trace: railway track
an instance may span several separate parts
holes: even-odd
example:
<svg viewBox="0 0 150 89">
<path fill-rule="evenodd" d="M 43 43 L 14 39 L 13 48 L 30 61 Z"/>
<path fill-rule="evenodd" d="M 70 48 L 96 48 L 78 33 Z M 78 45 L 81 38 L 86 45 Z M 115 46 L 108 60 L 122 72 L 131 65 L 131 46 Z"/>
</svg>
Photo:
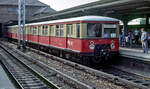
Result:
<svg viewBox="0 0 150 89">
<path fill-rule="evenodd" d="M 50 65 L 55 64 L 52 61 L 59 61 L 60 65 L 58 66 L 63 66 L 63 68 L 65 68 L 65 72 L 67 75 L 67 71 L 66 71 L 68 66 L 70 67 L 67 69 L 71 70 L 71 69 L 76 72 L 75 75 L 76 76 L 82 75 L 77 71 L 82 71 L 91 76 L 94 76 L 97 81 L 102 80 L 111 82 L 113 84 L 115 84 L 122 87 L 118 88 L 114 87 L 114 86 L 110 88 L 98 86 L 102 83 L 100 83 L 98 82 L 99 85 L 95 84 L 95 85 L 89 81 L 92 81 L 87 78 L 88 82 L 85 81 L 85 80 L 81 82 L 85 82 L 83 83 L 88 84 L 91 86 L 96 89 L 107 89 L 105 88 L 110 89 L 149 89 L 149 80 L 146 79 L 146 78 L 133 74 L 126 72 L 121 70 L 115 69 L 111 67 L 99 70 L 96 70 L 82 65 L 71 62 L 55 56 L 48 54 L 45 53 L 34 49 L 29 49 L 35 52 L 32 53 L 38 53 L 38 55 L 42 56 L 43 54 L 46 58 L 50 58 L 53 60 L 51 60 L 52 64 Z M 43 58 L 42 58 L 43 60 L 39 60 L 44 62 L 45 62 L 45 64 L 49 65 L 49 61 L 47 60 L 43 61 L 45 59 Z M 61 67 L 60 69 L 62 71 L 64 71 Z M 35 54 L 31 55 L 34 56 L 36 58 Z M 57 66 L 55 65 L 55 67 L 59 67 Z M 75 78 L 78 79 L 79 79 L 78 77 Z M 80 80 L 82 80 L 82 79 L 81 77 Z M 59 70 L 59 68 L 56 69 Z M 73 74 L 72 77 L 74 77 Z M 91 85 L 89 84 L 90 82 L 91 84 Z M 85 76 L 88 77 L 90 76 Z"/>
<path fill-rule="evenodd" d="M 80 66 L 81 68 L 82 69 L 78 68 L 81 70 L 84 70 L 85 72 L 89 71 L 88 72 L 92 73 L 96 72 L 95 73 L 94 75 L 98 77 L 100 77 L 100 76 L 105 78 L 109 80 L 114 82 L 114 83 L 122 86 L 126 86 L 127 84 L 127 87 L 125 88 L 135 89 L 133 88 L 138 89 L 150 89 L 150 78 L 138 75 L 125 71 L 122 70 L 112 66 L 110 67 L 103 68 L 99 70 L 96 69 L 96 70 L 86 67 L 82 66 L 82 65 L 70 62 L 67 64 L 66 60 L 62 60 L 62 59 L 57 57 L 60 62 L 60 60 L 62 61 L 68 65 L 74 66 L 77 65 L 75 66 Z M 41 53 L 41 54 L 46 56 L 47 57 L 53 57 L 54 60 L 54 58 L 57 59 L 53 56 L 49 55 L 42 52 Z M 37 50 L 31 49 L 29 49 L 35 52 L 40 53 Z"/>
<path fill-rule="evenodd" d="M 78 81 L 62 73 L 53 68 L 51 68 L 40 62 L 33 59 L 29 57 L 24 56 L 18 51 L 16 51 L 11 48 L 7 47 L 3 45 L 0 45 L 0 56 L 2 60 L 1 60 L 3 64 L 4 64 L 6 68 L 15 80 L 21 89 L 91 89 L 93 88 L 89 86 L 84 84 L 84 83 Z"/>
<path fill-rule="evenodd" d="M 53 87 L 46 84 L 42 81 L 41 80 L 41 79 L 31 72 L 31 70 L 23 65 L 18 60 L 14 59 L 11 55 L 1 48 L 0 49 L 0 58 L 3 64 L 7 70 L 15 80 L 21 89 L 58 89 L 57 87 L 53 86 Z"/>
<path fill-rule="evenodd" d="M 135 73 L 131 73 L 127 71 L 121 70 L 119 67 L 119 69 L 115 67 L 111 66 L 112 67 L 103 68 L 103 70 L 100 70 L 106 73 L 111 74 L 115 76 L 119 76 L 118 77 L 129 81 L 134 85 L 142 89 L 150 89 L 150 78 L 148 77 L 143 76 Z"/>
<path fill-rule="evenodd" d="M 122 68 L 117 68 L 117 66 L 110 66 L 99 69 L 101 70 L 95 69 L 99 71 L 96 71 L 92 69 L 88 69 L 88 67 L 85 67 L 79 64 L 78 66 L 79 66 L 83 67 L 81 69 L 89 70 L 93 72 L 93 71 L 97 73 L 97 74 L 94 75 L 98 76 L 96 75 L 101 75 L 101 74 L 106 77 L 109 77 L 111 82 L 112 81 L 114 82 L 115 80 L 115 83 L 123 85 L 125 84 L 126 85 L 133 86 L 140 89 L 150 89 L 150 78 L 146 76 L 138 75 L 140 74 L 133 73 L 123 70 L 120 69 Z M 40 52 L 42 54 L 43 56 L 43 54 L 47 56 L 48 57 L 54 57 L 56 59 L 54 56 L 49 55 L 42 52 Z M 67 60 L 63 60 L 60 58 L 58 58 L 59 62 L 60 60 L 64 62 L 65 61 L 65 63 L 67 63 L 66 61 Z M 75 63 L 74 63 L 71 62 L 67 64 L 71 65 L 69 64 L 73 65 L 78 65 Z M 40 53 L 38 52 L 40 51 L 38 51 L 34 49 L 29 49 L 35 52 Z M 128 67 L 127 65 L 126 67 Z"/>
</svg>

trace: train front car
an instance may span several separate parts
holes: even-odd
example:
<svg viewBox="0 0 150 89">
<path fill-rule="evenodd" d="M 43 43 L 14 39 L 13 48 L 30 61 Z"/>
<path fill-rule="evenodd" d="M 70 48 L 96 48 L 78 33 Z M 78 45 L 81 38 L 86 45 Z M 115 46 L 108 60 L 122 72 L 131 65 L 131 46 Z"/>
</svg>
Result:
<svg viewBox="0 0 150 89">
<path fill-rule="evenodd" d="M 119 50 L 119 21 L 116 19 L 107 17 L 95 16 L 93 17 L 89 17 L 85 18 L 85 20 L 81 23 L 84 29 L 82 29 L 82 33 L 84 33 L 82 37 L 82 59 L 85 64 L 87 64 L 92 61 L 94 63 L 98 64 L 102 62 L 102 61 L 106 61 L 105 62 L 112 59 L 113 56 L 118 56 Z"/>
</svg>

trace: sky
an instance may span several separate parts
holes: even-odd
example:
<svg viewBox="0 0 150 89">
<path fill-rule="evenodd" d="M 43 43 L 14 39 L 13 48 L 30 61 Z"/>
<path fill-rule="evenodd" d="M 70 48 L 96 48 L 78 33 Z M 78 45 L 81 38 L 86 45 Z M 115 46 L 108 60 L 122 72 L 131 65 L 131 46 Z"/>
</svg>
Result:
<svg viewBox="0 0 150 89">
<path fill-rule="evenodd" d="M 99 0 L 38 0 L 40 1 L 51 6 L 51 8 L 56 9 L 54 10 L 58 11 L 69 8 L 80 5 L 92 2 L 97 1 Z"/>
</svg>

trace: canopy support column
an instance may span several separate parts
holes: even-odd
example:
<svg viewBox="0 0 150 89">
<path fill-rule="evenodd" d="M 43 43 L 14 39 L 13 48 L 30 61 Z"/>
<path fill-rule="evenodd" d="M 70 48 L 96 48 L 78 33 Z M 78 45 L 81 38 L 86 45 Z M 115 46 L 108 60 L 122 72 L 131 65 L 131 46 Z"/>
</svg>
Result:
<svg viewBox="0 0 150 89">
<path fill-rule="evenodd" d="M 123 28 L 124 32 L 128 32 L 128 21 L 124 20 L 123 23 Z"/>
</svg>

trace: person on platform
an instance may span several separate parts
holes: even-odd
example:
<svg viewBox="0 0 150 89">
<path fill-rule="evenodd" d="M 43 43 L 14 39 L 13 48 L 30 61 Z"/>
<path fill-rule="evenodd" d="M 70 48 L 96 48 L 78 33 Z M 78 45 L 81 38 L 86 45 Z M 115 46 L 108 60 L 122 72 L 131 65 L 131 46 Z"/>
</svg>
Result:
<svg viewBox="0 0 150 89">
<path fill-rule="evenodd" d="M 133 39 L 133 35 L 132 31 L 129 31 L 129 40 L 130 46 L 132 49 L 132 45 L 133 41 L 132 43 Z"/>
<path fill-rule="evenodd" d="M 122 40 L 121 38 L 122 43 L 121 41 L 122 44 L 122 47 L 126 46 L 126 37 L 125 39 L 126 35 L 124 31 L 122 31 L 122 36 L 121 34 Z"/>
<path fill-rule="evenodd" d="M 139 30 L 136 29 L 134 32 L 135 34 L 135 45 L 138 46 L 139 44 Z"/>
<path fill-rule="evenodd" d="M 141 36 L 142 48 L 144 53 L 148 53 L 148 33 L 143 29 L 145 28 L 141 28 L 142 35 Z"/>
</svg>

